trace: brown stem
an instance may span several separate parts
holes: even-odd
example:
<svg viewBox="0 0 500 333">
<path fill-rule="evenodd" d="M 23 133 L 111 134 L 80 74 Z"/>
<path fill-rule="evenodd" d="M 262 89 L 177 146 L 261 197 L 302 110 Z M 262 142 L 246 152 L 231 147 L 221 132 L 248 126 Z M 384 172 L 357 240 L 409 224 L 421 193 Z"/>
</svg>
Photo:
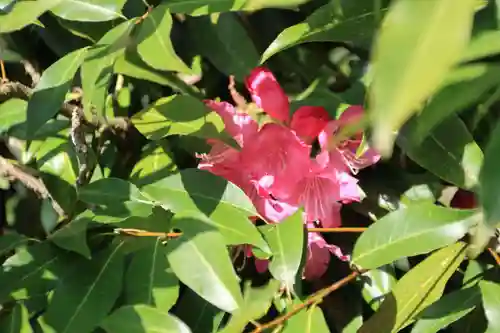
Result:
<svg viewBox="0 0 500 333">
<path fill-rule="evenodd" d="M 488 249 L 488 250 L 498 266 L 500 266 L 500 257 L 497 252 L 496 253 L 493 249 L 489 248 Z"/>
<path fill-rule="evenodd" d="M 1 75 L 2 81 L 6 81 L 7 79 L 6 71 L 5 70 L 5 66 L 3 60 L 0 60 L 0 65 Z"/>
</svg>

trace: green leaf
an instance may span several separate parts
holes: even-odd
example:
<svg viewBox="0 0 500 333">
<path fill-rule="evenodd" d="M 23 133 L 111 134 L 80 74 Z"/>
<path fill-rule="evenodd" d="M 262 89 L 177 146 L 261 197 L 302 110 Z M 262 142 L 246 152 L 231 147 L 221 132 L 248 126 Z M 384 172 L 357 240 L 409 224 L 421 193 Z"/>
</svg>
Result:
<svg viewBox="0 0 500 333">
<path fill-rule="evenodd" d="M 246 214 L 253 216 L 258 215 L 251 201 L 242 190 L 232 183 L 227 181 L 204 170 L 192 169 L 185 169 L 177 174 L 170 176 L 150 185 L 144 186 L 141 190 L 149 197 L 160 203 L 164 208 L 169 209 L 175 212 L 195 212 L 200 211 L 208 216 L 214 213 L 219 207 L 224 206 L 229 210 L 238 210 Z"/>
<path fill-rule="evenodd" d="M 227 312 L 232 312 L 238 309 L 243 301 L 240 289 L 238 283 L 238 278 L 235 272 L 222 236 L 216 229 L 206 224 L 194 220 L 185 226 L 182 236 L 167 243 L 167 257 L 171 267 L 178 278 L 182 282 L 206 300 L 221 309 Z"/>
<path fill-rule="evenodd" d="M 225 313 L 221 311 L 210 303 L 188 288 L 186 288 L 183 292 L 175 308 L 174 313 L 176 315 L 185 323 L 190 327 L 193 333 L 215 333 L 219 331 L 218 329 L 222 318 Z"/>
<path fill-rule="evenodd" d="M 93 106 L 96 114 L 101 115 L 104 108 L 106 95 L 107 95 L 113 72 L 113 65 L 116 59 L 119 55 L 124 53 L 127 39 L 134 25 L 131 21 L 126 21 L 107 32 L 93 47 L 88 50 L 84 61 L 81 68 L 82 87 L 84 92 L 83 97 L 83 105 L 86 116 L 92 115 L 91 106 Z"/>
<path fill-rule="evenodd" d="M 475 6 L 475 0 L 466 0 L 458 2 L 451 0 L 423 1 L 401 0 L 393 3 L 383 22 L 373 53 L 374 78 L 371 87 L 370 100 L 374 147 L 387 157 L 392 151 L 392 146 L 395 136 L 394 132 L 400 127 L 441 84 L 449 70 L 460 58 L 460 54 L 467 44 L 470 34 Z M 437 48 L 443 52 L 434 52 Z"/>
<path fill-rule="evenodd" d="M 12 232 L 4 234 L 0 238 L 0 256 L 4 257 L 4 256 L 8 255 L 11 251 L 15 249 L 19 246 L 24 244 L 28 242 L 29 240 L 28 238 L 20 234 Z"/>
<path fill-rule="evenodd" d="M 0 33 L 6 33 L 18 30 L 23 28 L 27 25 L 31 24 L 42 14 L 62 1 L 63 0 L 46 0 L 42 1 L 16 1 L 11 9 L 5 14 L 0 14 Z"/>
<path fill-rule="evenodd" d="M 359 46 L 370 46 L 377 26 L 377 13 L 374 9 L 373 3 L 369 1 L 342 1 L 342 5 L 337 1 L 330 1 L 329 3 L 321 7 L 307 17 L 305 21 L 287 28 L 282 31 L 273 41 L 264 52 L 261 58 L 261 63 L 263 63 L 276 54 L 291 47 L 310 42 L 325 42 L 340 41 Z M 386 8 L 380 9 L 385 12 Z"/>
<path fill-rule="evenodd" d="M 402 257 L 423 254 L 453 243 L 465 235 L 474 222 L 475 210 L 465 210 L 442 207 L 430 203 L 424 202 L 401 208 L 388 214 L 370 226 L 357 240 L 352 256 L 353 263 L 367 269 L 374 268 L 390 263 Z"/>
<path fill-rule="evenodd" d="M 326 333 L 330 332 L 322 311 L 318 306 L 314 305 L 306 311 L 302 311 L 292 317 L 286 322 L 286 326 L 282 332 L 284 333 L 305 332 Z"/>
<path fill-rule="evenodd" d="M 90 218 L 84 216 L 82 217 L 78 217 L 55 232 L 49 236 L 49 239 L 56 245 L 64 249 L 75 252 L 80 254 L 86 258 L 90 259 L 91 256 L 90 249 L 87 243 L 87 233 L 86 233 L 88 225 L 91 220 Z"/>
<path fill-rule="evenodd" d="M 269 266 L 269 270 L 274 278 L 278 280 L 285 285 L 288 290 L 292 291 L 296 280 L 296 277 L 299 272 L 304 246 L 304 231 L 302 215 L 302 210 L 298 210 L 297 212 L 278 224 L 266 225 L 260 228 L 264 236 L 270 247 L 273 254 Z"/>
<path fill-rule="evenodd" d="M 125 298 L 126 304 L 144 304 L 154 306 L 159 310 L 167 312 L 176 302 L 179 294 L 179 283 L 168 264 L 160 239 L 155 239 L 148 242 L 146 247 L 134 253 L 127 270 L 125 277 Z"/>
<path fill-rule="evenodd" d="M 28 311 L 24 305 L 17 303 L 12 309 L 8 316 L 4 317 L 0 324 L 0 331 L 7 333 L 32 333 L 33 331 L 30 324 L 29 319 L 29 315 Z"/>
<path fill-rule="evenodd" d="M 79 189 L 79 199 L 90 204 L 107 205 L 113 206 L 126 201 L 138 202 L 139 203 L 151 204 L 151 200 L 145 197 L 137 187 L 128 181 L 117 178 L 104 178 L 84 186 Z"/>
<path fill-rule="evenodd" d="M 138 217 L 143 218 L 147 217 L 151 214 L 153 207 L 150 202 L 142 202 L 131 200 L 133 201 L 125 201 L 118 203 L 111 203 L 104 207 L 97 207 L 92 210 L 94 215 L 92 219 L 94 222 L 101 223 L 119 223 L 132 217 Z"/>
<path fill-rule="evenodd" d="M 367 304 L 375 311 L 377 311 L 380 305 L 385 298 L 386 295 L 390 293 L 392 289 L 397 282 L 395 270 L 393 265 L 387 265 L 371 270 L 365 273 L 360 280 L 362 281 L 362 295 Z"/>
<path fill-rule="evenodd" d="M 121 14 L 121 10 L 127 0 L 64 0 L 58 5 L 50 10 L 52 13 L 66 20 L 91 22 L 108 21 L 119 17 L 126 18 Z"/>
<path fill-rule="evenodd" d="M 2 60 L 5 62 L 19 62 L 24 59 L 21 55 L 11 50 L 5 49 L 0 49 L 0 60 Z"/>
<path fill-rule="evenodd" d="M 416 266 L 402 277 L 393 289 L 391 294 L 387 296 L 377 312 L 360 328 L 359 333 L 380 332 L 397 332 L 411 323 L 419 312 L 440 298 L 448 280 L 461 263 L 465 256 L 465 250 L 466 244 L 459 242 L 439 250 L 434 253 Z"/>
<path fill-rule="evenodd" d="M 0 105 L 0 134 L 2 134 L 9 130 L 12 127 L 18 124 L 24 123 L 26 121 L 27 113 L 27 107 L 28 103 L 24 100 L 16 98 L 11 98 Z"/>
<path fill-rule="evenodd" d="M 40 320 L 45 332 L 53 333 L 88 333 L 100 324 L 112 308 L 121 291 L 124 263 L 124 258 L 121 248 L 125 242 L 121 241 L 116 245 L 102 251 L 94 257 L 92 261 L 81 261 L 76 271 L 61 282 L 56 289 L 44 314 Z"/>
<path fill-rule="evenodd" d="M 219 15 L 216 22 L 213 22 L 211 17 L 205 16 L 187 19 L 187 23 L 190 35 L 194 42 L 194 45 L 202 55 L 207 57 L 220 71 L 228 76 L 233 74 L 237 80 L 242 81 L 259 62 L 259 55 L 251 39 L 237 17 L 234 13 L 224 13 Z"/>
<path fill-rule="evenodd" d="M 39 170 L 50 174 L 56 176 L 61 180 L 71 185 L 75 184 L 77 177 L 77 169 L 78 171 L 76 156 L 72 145 L 65 137 L 57 137 L 53 136 L 46 139 L 38 149 L 35 155 L 36 157 Z"/>
<path fill-rule="evenodd" d="M 481 295 L 479 290 L 476 286 L 455 291 L 444 296 L 418 314 L 416 318 L 417 322 L 413 328 L 411 333 L 435 333 L 463 317 L 469 313 L 481 303 Z"/>
<path fill-rule="evenodd" d="M 184 0 L 169 0 L 166 4 L 167 8 L 173 13 L 181 13 L 188 14 L 191 16 L 196 16 L 205 15 L 211 13 L 216 13 L 230 11 L 238 11 L 242 9 L 247 1 L 248 0 L 192 0 L 188 1 Z"/>
<path fill-rule="evenodd" d="M 422 143 L 417 144 L 411 140 L 416 124 L 413 119 L 402 128 L 398 136 L 397 143 L 400 148 L 414 161 L 437 176 L 461 188 L 468 189 L 472 189 L 477 184 L 480 170 L 483 162 L 483 153 L 472 137 L 464 123 L 456 115 L 452 115 L 438 125 L 425 139 Z"/>
<path fill-rule="evenodd" d="M 473 36 L 468 46 L 465 51 L 462 55 L 461 60 L 464 62 L 471 61 L 490 56 L 495 55 L 500 53 L 500 31 L 494 30 L 489 31 L 485 31 Z"/>
<path fill-rule="evenodd" d="M 121 307 L 104 320 L 101 326 L 108 333 L 145 333 L 149 332 L 160 333 L 191 333 L 191 330 L 183 322 L 173 315 L 168 313 L 168 312 L 145 305 L 137 305 L 133 306 L 127 306 Z"/>
<path fill-rule="evenodd" d="M 484 309 L 484 313 L 487 319 L 488 325 L 486 332 L 489 333 L 500 332 L 500 280 L 498 270 L 487 272 L 485 278 L 480 281 L 479 284 L 480 292 L 481 290 L 482 304 Z"/>
<path fill-rule="evenodd" d="M 154 142 L 147 146 L 143 153 L 140 161 L 136 163 L 131 173 L 130 181 L 140 187 L 162 179 L 178 172 L 178 168 L 173 159 L 172 153 L 163 145 Z"/>
<path fill-rule="evenodd" d="M 57 113 L 71 84 L 76 72 L 83 60 L 87 49 L 83 48 L 72 52 L 57 61 L 44 71 L 39 82 L 33 91 L 33 94 L 28 104 L 26 133 L 29 137 L 34 136 L 39 129 L 50 119 Z"/>
<path fill-rule="evenodd" d="M 172 95 L 172 96 L 160 98 L 151 106 L 136 114 L 132 118 L 132 122 L 135 126 L 144 136 L 150 140 L 157 140 L 169 135 L 173 135 L 177 134 L 184 135 L 191 135 L 204 138 L 218 138 L 223 136 L 224 125 L 221 118 L 215 112 L 211 112 L 202 102 L 193 97 L 185 95 Z"/>
<path fill-rule="evenodd" d="M 479 177 L 479 196 L 481 204 L 483 208 L 486 223 L 493 227 L 500 225 L 500 206 L 498 202 L 500 198 L 500 175 L 498 171 L 500 166 L 500 161 L 499 157 L 500 149 L 500 123 L 498 123 L 490 136 L 490 139 L 486 148 L 484 162 Z"/>
<path fill-rule="evenodd" d="M 474 64 L 460 67 L 452 71 L 443 85 L 443 87 L 430 101 L 418 115 L 415 120 L 416 125 L 412 134 L 414 135 L 413 140 L 416 144 L 420 143 L 436 126 L 453 114 L 461 111 L 477 102 L 480 98 L 492 88 L 496 86 L 500 83 L 500 66 L 484 63 L 486 64 Z"/>
<path fill-rule="evenodd" d="M 159 70 L 176 71 L 186 73 L 192 73 L 191 69 L 181 60 L 175 52 L 170 37 L 173 22 L 172 17 L 168 9 L 168 4 L 161 4 L 150 12 L 149 14 L 140 25 L 137 35 L 137 50 L 142 60 L 152 67 Z"/>
</svg>

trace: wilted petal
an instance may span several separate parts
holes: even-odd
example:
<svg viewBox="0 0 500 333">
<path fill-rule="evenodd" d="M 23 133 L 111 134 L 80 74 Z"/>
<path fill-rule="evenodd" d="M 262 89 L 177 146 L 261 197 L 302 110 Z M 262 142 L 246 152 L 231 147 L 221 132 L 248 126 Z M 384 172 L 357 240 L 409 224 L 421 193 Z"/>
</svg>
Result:
<svg viewBox="0 0 500 333">
<path fill-rule="evenodd" d="M 330 122 L 330 117 L 327 111 L 323 107 L 309 106 L 302 106 L 294 112 L 290 125 L 291 129 L 295 131 L 299 137 L 308 143 L 311 143 L 326 126 Z"/>
<path fill-rule="evenodd" d="M 217 113 L 222 119 L 225 125 L 226 131 L 237 141 L 240 146 L 243 146 L 245 141 L 251 140 L 251 138 L 258 132 L 258 125 L 248 114 L 238 111 L 232 104 L 225 102 L 218 102 L 211 100 L 206 100 L 205 103 L 209 108 Z"/>
<path fill-rule="evenodd" d="M 268 69 L 261 67 L 256 67 L 245 80 L 247 88 L 251 95 L 253 101 L 269 115 L 274 118 L 283 122 L 288 122 L 289 118 L 289 103 L 288 98 L 272 73 Z"/>
</svg>

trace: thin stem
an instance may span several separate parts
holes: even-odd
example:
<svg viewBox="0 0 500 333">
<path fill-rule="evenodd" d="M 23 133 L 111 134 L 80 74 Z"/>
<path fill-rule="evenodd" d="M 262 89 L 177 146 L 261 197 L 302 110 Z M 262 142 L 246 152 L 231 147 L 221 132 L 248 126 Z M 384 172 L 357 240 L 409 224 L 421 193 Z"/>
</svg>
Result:
<svg viewBox="0 0 500 333">
<path fill-rule="evenodd" d="M 1 75 L 2 81 L 6 81 L 7 80 L 6 69 L 5 71 L 4 61 L 2 60 L 0 60 L 0 65 Z"/>
<path fill-rule="evenodd" d="M 266 329 L 279 325 L 283 323 L 290 318 L 304 309 L 314 304 L 318 304 L 328 295 L 332 292 L 338 289 L 347 284 L 353 280 L 366 271 L 359 272 L 355 271 L 350 274 L 342 279 L 323 289 L 322 289 L 310 296 L 302 303 L 293 307 L 290 311 L 281 316 L 276 318 L 273 320 L 254 329 L 251 333 L 257 333 L 261 332 Z"/>
<path fill-rule="evenodd" d="M 489 248 L 488 249 L 488 250 L 496 262 L 497 265 L 500 266 L 500 257 L 493 249 Z"/>
</svg>

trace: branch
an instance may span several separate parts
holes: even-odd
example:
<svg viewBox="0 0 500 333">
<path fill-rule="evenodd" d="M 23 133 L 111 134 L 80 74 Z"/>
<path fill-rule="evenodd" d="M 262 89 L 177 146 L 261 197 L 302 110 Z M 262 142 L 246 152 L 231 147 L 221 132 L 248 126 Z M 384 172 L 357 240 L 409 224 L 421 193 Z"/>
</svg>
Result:
<svg viewBox="0 0 500 333">
<path fill-rule="evenodd" d="M 27 60 L 22 60 L 21 63 L 24 67 L 25 71 L 30 77 L 32 82 L 31 86 L 34 87 L 39 83 L 41 76 L 41 74 L 31 62 Z"/>
</svg>

